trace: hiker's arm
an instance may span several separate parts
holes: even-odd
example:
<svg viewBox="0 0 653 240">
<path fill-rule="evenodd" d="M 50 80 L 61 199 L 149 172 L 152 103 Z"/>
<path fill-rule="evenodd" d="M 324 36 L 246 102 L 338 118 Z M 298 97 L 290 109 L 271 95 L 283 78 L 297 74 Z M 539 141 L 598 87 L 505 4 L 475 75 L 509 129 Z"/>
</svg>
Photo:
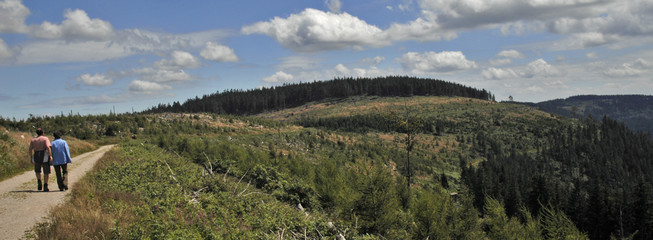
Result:
<svg viewBox="0 0 653 240">
<path fill-rule="evenodd" d="M 33 147 L 31 143 L 30 142 L 29 151 L 30 160 L 33 164 L 34 163 L 33 156 Z"/>
<path fill-rule="evenodd" d="M 49 145 L 47 148 L 49 156 L 50 156 L 50 158 L 49 162 L 53 162 L 52 151 L 51 153 L 51 148 Z"/>
</svg>

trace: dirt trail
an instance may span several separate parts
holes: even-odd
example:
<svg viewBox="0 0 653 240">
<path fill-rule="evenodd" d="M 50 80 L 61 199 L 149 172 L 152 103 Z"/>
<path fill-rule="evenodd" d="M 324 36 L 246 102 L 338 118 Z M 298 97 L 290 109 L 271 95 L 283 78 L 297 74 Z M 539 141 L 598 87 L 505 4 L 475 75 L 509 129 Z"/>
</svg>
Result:
<svg viewBox="0 0 653 240">
<path fill-rule="evenodd" d="M 43 221 L 53 207 L 64 202 L 65 198 L 70 190 L 62 192 L 58 189 L 53 167 L 48 186 L 50 192 L 37 191 L 36 180 L 33 170 L 0 182 L 0 239 L 18 239 L 24 236 L 25 232 L 39 222 Z M 68 165 L 69 187 L 72 188 L 79 179 L 84 176 L 107 151 L 111 149 L 114 145 L 102 146 L 97 150 L 83 154 L 72 159 L 73 163 Z"/>
</svg>

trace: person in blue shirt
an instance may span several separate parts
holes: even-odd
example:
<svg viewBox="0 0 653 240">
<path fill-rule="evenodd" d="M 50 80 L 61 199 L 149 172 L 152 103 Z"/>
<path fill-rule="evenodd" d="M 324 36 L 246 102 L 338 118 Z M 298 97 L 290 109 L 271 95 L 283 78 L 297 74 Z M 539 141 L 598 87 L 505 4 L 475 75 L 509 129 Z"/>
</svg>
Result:
<svg viewBox="0 0 653 240">
<path fill-rule="evenodd" d="M 68 177 L 67 164 L 72 162 L 68 145 L 66 141 L 61 138 L 61 131 L 55 131 L 53 135 L 54 135 L 55 140 L 51 142 L 52 156 L 53 159 L 52 164 L 54 167 L 58 186 L 60 191 L 68 190 Z"/>
</svg>

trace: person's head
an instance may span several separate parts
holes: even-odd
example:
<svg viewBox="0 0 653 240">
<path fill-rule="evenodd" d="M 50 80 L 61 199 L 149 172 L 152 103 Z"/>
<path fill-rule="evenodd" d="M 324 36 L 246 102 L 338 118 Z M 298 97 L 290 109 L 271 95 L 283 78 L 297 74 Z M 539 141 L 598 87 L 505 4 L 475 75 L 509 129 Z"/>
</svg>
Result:
<svg viewBox="0 0 653 240">
<path fill-rule="evenodd" d="M 55 139 L 60 139 L 61 137 L 61 132 L 57 130 L 57 131 L 54 132 L 53 135 Z"/>
<path fill-rule="evenodd" d="M 37 128 L 36 130 L 36 134 L 39 136 L 43 135 L 44 133 L 42 129 L 41 128 Z"/>
</svg>

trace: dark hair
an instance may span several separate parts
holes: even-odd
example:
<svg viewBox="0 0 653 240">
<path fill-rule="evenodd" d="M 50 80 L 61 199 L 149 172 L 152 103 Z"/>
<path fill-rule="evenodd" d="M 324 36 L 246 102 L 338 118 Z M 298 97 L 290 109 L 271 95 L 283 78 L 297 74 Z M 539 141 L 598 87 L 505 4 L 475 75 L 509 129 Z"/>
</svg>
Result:
<svg viewBox="0 0 653 240">
<path fill-rule="evenodd" d="M 36 133 L 38 136 L 43 135 L 44 132 L 43 131 L 41 128 L 37 128 L 36 131 Z"/>
<path fill-rule="evenodd" d="M 61 131 L 58 130 L 53 133 L 55 139 L 57 139 L 61 138 Z"/>
</svg>

